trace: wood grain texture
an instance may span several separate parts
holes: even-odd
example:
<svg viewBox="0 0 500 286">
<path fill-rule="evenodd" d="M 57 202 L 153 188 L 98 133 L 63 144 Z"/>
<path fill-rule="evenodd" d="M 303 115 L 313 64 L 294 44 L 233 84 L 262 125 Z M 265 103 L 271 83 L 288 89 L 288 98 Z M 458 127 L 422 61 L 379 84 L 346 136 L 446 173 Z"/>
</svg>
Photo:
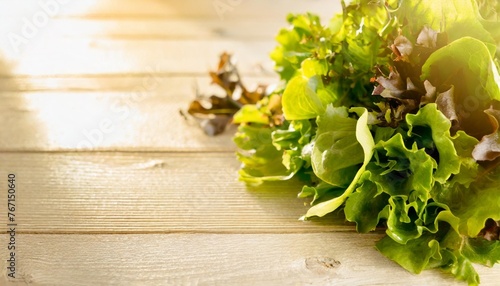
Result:
<svg viewBox="0 0 500 286">
<path fill-rule="evenodd" d="M 278 183 L 249 188 L 237 180 L 238 162 L 232 153 L 78 153 L 0 153 L 0 178 L 6 177 L 8 172 L 14 172 L 18 178 L 18 199 L 17 220 L 20 232 L 54 233 L 79 232 L 90 233 L 143 232 L 190 232 L 273 233 L 315 231 L 353 231 L 353 226 L 334 216 L 318 221 L 301 222 L 297 219 L 306 212 L 305 201 L 296 198 L 301 186 L 298 182 Z M 6 208 L 0 208 L 0 216 L 6 217 Z M 6 206 L 6 197 L 2 196 L 0 201 Z"/>
<path fill-rule="evenodd" d="M 52 18 L 50 29 L 43 32 L 44 37 L 85 38 L 102 38 L 143 40 L 148 39 L 221 39 L 225 38 L 246 41 L 258 39 L 261 40 L 270 40 L 274 39 L 280 29 L 285 28 L 287 24 L 285 17 L 279 17 L 267 18 L 257 21 L 253 18 L 230 19 L 226 21 L 221 21 L 220 19 L 202 18 L 146 18 L 142 19 L 132 18 L 130 19 L 126 18 L 118 20 L 111 18 L 63 18 Z"/>
<path fill-rule="evenodd" d="M 59 38 L 55 40 L 48 38 L 38 38 L 20 47 L 20 51 L 13 60 L 12 70 L 0 75 L 4 76 L 12 74 L 23 76 L 43 76 L 47 77 L 77 75 L 99 75 L 118 74 L 122 75 L 152 73 L 189 74 L 205 74 L 207 70 L 213 66 L 213 62 L 217 62 L 219 56 L 222 52 L 227 51 L 237 55 L 240 71 L 242 75 L 259 73 L 262 69 L 273 70 L 273 64 L 268 56 L 276 44 L 273 39 L 248 41 L 243 42 L 229 39 L 213 40 L 180 39 L 172 40 L 146 39 L 139 41 L 127 39 L 113 39 Z"/>
<path fill-rule="evenodd" d="M 198 76 L 194 75 L 179 75 L 156 73 L 149 73 L 129 75 L 85 75 L 52 77 L 38 76 L 14 76 L 0 77 L 0 97 L 12 97 L 13 93 L 17 93 L 20 98 L 27 92 L 95 92 L 124 92 L 131 93 L 138 88 L 143 87 L 159 94 L 174 101 L 181 101 L 195 96 L 197 88 L 200 94 L 210 95 L 214 94 L 222 96 L 225 95 L 224 91 L 216 85 L 211 84 L 211 79 L 208 72 L 215 69 L 218 63 L 217 57 L 213 62 L 211 66 L 207 68 L 204 74 Z M 279 81 L 277 74 L 263 71 L 261 73 L 245 76 L 242 81 L 248 89 L 255 89 L 258 84 L 277 84 Z M 151 81 L 151 85 L 147 84 Z"/>
<path fill-rule="evenodd" d="M 174 77 L 151 74 L 145 76 L 109 78 L 104 77 L 39 79 L 25 78 L 4 79 L 4 89 L 13 91 L 0 92 L 0 122 L 4 122 L 0 132 L 0 150 L 7 151 L 80 150 L 84 149 L 88 150 L 187 151 L 231 151 L 236 149 L 231 139 L 236 127 L 230 127 L 223 135 L 215 137 L 207 137 L 194 120 L 185 120 L 178 111 L 187 109 L 189 102 L 195 98 L 195 86 L 204 94 L 224 95 L 220 88 L 209 86 L 209 77 Z M 277 80 L 273 77 L 257 77 L 244 80 L 249 88 L 255 88 L 257 83 L 272 83 Z M 109 128 L 101 124 L 109 122 Z M 15 91 L 16 89 L 28 91 L 24 92 Z"/>
<path fill-rule="evenodd" d="M 340 1 L 320 0 L 274 0 L 271 6 L 267 0 L 227 0 L 211 1 L 189 0 L 178 1 L 136 0 L 115 0 L 99 1 L 95 0 L 79 1 L 69 1 L 58 1 L 65 4 L 58 5 L 60 9 L 54 17 L 79 18 L 112 18 L 116 20 L 136 18 L 144 19 L 159 18 L 211 18 L 223 21 L 245 18 L 250 18 L 255 20 L 277 18 L 283 18 L 289 13 L 295 13 L 308 11 L 318 13 L 327 18 L 331 17 L 334 11 L 340 11 Z M 0 0 L 0 6 L 7 6 L 11 9 L 1 9 L 0 15 L 6 17 L 10 16 L 29 15 L 41 10 L 40 1 L 32 0 L 16 1 L 12 4 L 10 0 Z M 228 8 L 218 10 L 224 13 L 218 13 L 215 4 L 229 4 L 220 6 Z M 41 2 L 50 2 L 46 0 Z"/>
<path fill-rule="evenodd" d="M 60 6 L 17 51 L 7 37 L 11 32 L 22 36 L 26 23 L 45 12 L 40 5 L 53 0 L 0 0 L 0 59 L 0 101 L 0 179 L 13 171 L 17 176 L 17 234 L 18 280 L 6 280 L 7 234 L 0 234 L 0 285 L 289 285 L 462 285 L 437 271 L 425 272 L 420 276 L 411 275 L 376 252 L 373 245 L 382 235 L 382 231 L 364 235 L 354 234 L 354 226 L 335 213 L 321 220 L 301 222 L 296 219 L 307 210 L 306 201 L 295 198 L 302 184 L 295 182 L 267 184 L 257 188 L 248 188 L 237 180 L 238 164 L 231 139 L 233 130 L 220 137 L 208 138 L 178 115 L 179 109 L 185 108 L 194 95 L 193 86 L 197 84 L 203 93 L 218 93 L 210 84 L 206 72 L 214 67 L 221 51 L 235 52 L 241 73 L 250 85 L 260 82 L 271 83 L 277 81 L 268 55 L 275 45 L 274 36 L 285 23 L 286 13 L 309 11 L 319 13 L 324 20 L 340 9 L 340 1 L 322 0 L 235 0 L 194 0 L 172 1 L 150 0 L 106 0 L 70 1 Z M 500 270 L 497 265 L 494 269 L 478 268 L 484 285 L 497 285 Z M 227 11 L 218 13 L 213 3 L 235 3 Z M 0 205 L 6 206 L 6 196 L 0 194 Z M 6 207 L 0 207 L 0 216 L 6 218 Z"/>
<path fill-rule="evenodd" d="M 151 67 L 161 72 L 189 73 L 198 72 L 206 66 L 207 60 L 215 57 L 226 49 L 239 55 L 242 63 L 241 74 L 252 73 L 252 65 L 261 64 L 269 68 L 272 65 L 267 54 L 275 47 L 274 38 L 280 28 L 286 26 L 286 15 L 290 12 L 328 12 L 328 17 L 340 8 L 339 4 L 326 0 L 290 3 L 286 1 L 275 2 L 271 5 L 264 1 L 242 1 L 222 14 L 217 12 L 213 5 L 218 1 L 163 1 L 149 0 L 145 2 L 129 1 L 124 2 L 108 1 L 71 1 L 67 4 L 54 6 L 54 12 L 39 4 L 53 1 L 28 1 L 12 3 L 0 3 L 0 7 L 10 7 L 0 12 L 3 23 L 0 27 L 0 50 L 9 61 L 13 63 L 13 73 L 20 75 L 44 75 L 49 76 L 75 74 L 102 74 L 117 73 L 121 74 L 140 73 Z M 261 17 L 264 21 L 255 21 Z M 46 19 L 41 23 L 38 19 Z"/>
<path fill-rule="evenodd" d="M 351 233 L 327 233 L 317 234 L 273 234 L 225 235 L 209 234 L 129 235 L 20 235 L 18 247 L 19 265 L 18 282 L 10 285 L 50 285 L 55 286 L 100 285 L 416 285 L 464 285 L 441 273 L 437 270 L 425 271 L 419 275 L 412 275 L 385 258 L 374 249 L 374 245 L 381 235 L 355 235 Z M 477 267 L 482 279 L 482 285 L 489 286 L 498 285 L 499 266 L 492 269 Z M 0 248 L 1 256 L 6 257 L 5 248 Z M 2 235 L 2 242 L 7 236 Z M 5 266 L 3 259 L 0 265 Z"/>
</svg>

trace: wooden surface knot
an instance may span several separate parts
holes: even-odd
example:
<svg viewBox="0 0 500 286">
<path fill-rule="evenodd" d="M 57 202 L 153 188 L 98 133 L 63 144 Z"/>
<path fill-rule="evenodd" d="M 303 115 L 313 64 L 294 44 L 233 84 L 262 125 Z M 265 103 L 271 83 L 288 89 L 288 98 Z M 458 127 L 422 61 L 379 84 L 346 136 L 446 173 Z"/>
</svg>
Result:
<svg viewBox="0 0 500 286">
<path fill-rule="evenodd" d="M 319 273 L 323 273 L 336 269 L 341 266 L 341 262 L 332 258 L 328 257 L 310 257 L 305 259 L 305 265 L 308 270 Z"/>
</svg>

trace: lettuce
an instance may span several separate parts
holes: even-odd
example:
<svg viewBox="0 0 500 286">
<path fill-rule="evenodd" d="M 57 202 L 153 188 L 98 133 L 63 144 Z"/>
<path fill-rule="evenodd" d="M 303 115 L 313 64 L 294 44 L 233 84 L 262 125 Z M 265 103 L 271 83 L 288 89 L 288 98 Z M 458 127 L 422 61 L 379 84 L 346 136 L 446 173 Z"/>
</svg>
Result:
<svg viewBox="0 0 500 286">
<path fill-rule="evenodd" d="M 491 266 L 500 261 L 500 106 L 499 46 L 500 40 L 499 18 L 492 12 L 499 9 L 487 0 L 461 0 L 439 1 L 423 0 L 387 1 L 353 0 L 347 6 L 342 0 L 343 12 L 333 17 L 325 27 L 316 15 L 289 15 L 290 28 L 280 30 L 277 37 L 278 45 L 271 55 L 281 79 L 280 87 L 257 102 L 243 106 L 233 117 L 240 126 L 234 140 L 239 148 L 238 157 L 242 164 L 240 179 L 250 184 L 299 178 L 303 186 L 299 198 L 311 197 L 311 207 L 302 218 L 319 217 L 341 208 L 346 220 L 355 223 L 357 231 L 365 233 L 379 228 L 385 230 L 386 236 L 375 245 L 379 251 L 412 273 L 419 273 L 425 269 L 439 268 L 472 285 L 479 284 L 480 280 L 474 268 L 475 263 Z"/>
<path fill-rule="evenodd" d="M 330 108 L 323 116 L 318 118 L 318 128 L 316 140 L 312 158 L 313 169 L 318 177 L 327 183 L 340 187 L 348 182 L 348 186 L 340 196 L 318 204 L 311 207 L 304 217 L 305 218 L 313 216 L 323 216 L 335 210 L 342 205 L 354 190 L 358 181 L 371 159 L 373 152 L 374 142 L 368 127 L 368 112 L 364 109 L 356 109 L 361 114 L 358 120 L 353 121 L 346 117 L 347 113 L 345 110 Z M 322 120 L 328 122 L 321 125 Z M 359 167 L 355 166 L 359 163 L 363 164 Z M 363 157 L 358 156 L 361 153 Z"/>
</svg>

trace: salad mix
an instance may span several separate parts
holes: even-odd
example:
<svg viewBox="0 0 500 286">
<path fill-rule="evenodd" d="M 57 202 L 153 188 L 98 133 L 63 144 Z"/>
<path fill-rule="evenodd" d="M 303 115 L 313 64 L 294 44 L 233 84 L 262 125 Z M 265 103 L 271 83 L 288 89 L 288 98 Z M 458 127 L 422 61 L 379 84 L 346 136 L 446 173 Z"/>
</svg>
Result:
<svg viewBox="0 0 500 286">
<path fill-rule="evenodd" d="M 364 233 L 383 227 L 387 235 L 375 245 L 380 252 L 412 273 L 420 273 L 423 269 L 440 268 L 473 285 L 480 282 L 473 263 L 491 266 L 500 261 L 500 89 L 499 61 L 500 55 L 500 5 L 498 0 L 355 0 L 342 2 L 343 11 L 323 26 L 317 15 L 309 14 L 288 16 L 289 27 L 281 30 L 276 39 L 279 44 L 271 54 L 282 82 L 272 91 L 261 86 L 258 91 L 248 91 L 243 85 L 227 54 L 212 79 L 227 91 L 228 96 L 207 107 L 195 106 L 205 114 L 213 114 L 204 124 L 214 124 L 221 116 L 240 125 L 234 139 L 239 149 L 237 155 L 242 164 L 240 179 L 250 184 L 260 184 L 269 181 L 282 181 L 297 177 L 304 185 L 298 197 L 311 199 L 311 207 L 302 218 L 321 217 L 334 211 L 343 213 L 348 221 L 355 223 L 357 231 Z M 235 96 L 237 87 L 242 90 Z"/>
</svg>

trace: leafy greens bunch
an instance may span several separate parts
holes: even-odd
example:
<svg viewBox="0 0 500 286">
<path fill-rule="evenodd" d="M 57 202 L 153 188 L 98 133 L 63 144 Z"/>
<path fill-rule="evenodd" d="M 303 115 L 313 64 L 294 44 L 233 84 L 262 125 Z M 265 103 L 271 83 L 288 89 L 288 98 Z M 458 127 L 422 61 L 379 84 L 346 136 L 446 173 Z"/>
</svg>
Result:
<svg viewBox="0 0 500 286">
<path fill-rule="evenodd" d="M 240 125 L 234 140 L 239 147 L 238 157 L 242 164 L 240 178 L 250 184 L 286 180 L 297 177 L 303 180 L 304 186 L 298 197 L 312 197 L 311 207 L 302 219 L 320 216 L 342 209 L 347 220 L 356 223 L 358 232 L 370 232 L 380 225 L 386 229 L 386 236 L 375 245 L 379 251 L 413 273 L 432 268 L 440 268 L 471 284 L 479 284 L 479 278 L 473 267 L 474 262 L 490 266 L 500 261 L 500 128 L 500 78 L 499 74 L 500 30 L 498 1 L 478 0 L 409 0 L 389 1 L 355 0 L 347 4 L 342 1 L 343 11 L 324 26 L 316 15 L 289 15 L 290 28 L 281 30 L 277 37 L 279 45 L 271 54 L 282 81 L 281 87 L 254 104 L 243 105 L 232 120 Z"/>
</svg>

